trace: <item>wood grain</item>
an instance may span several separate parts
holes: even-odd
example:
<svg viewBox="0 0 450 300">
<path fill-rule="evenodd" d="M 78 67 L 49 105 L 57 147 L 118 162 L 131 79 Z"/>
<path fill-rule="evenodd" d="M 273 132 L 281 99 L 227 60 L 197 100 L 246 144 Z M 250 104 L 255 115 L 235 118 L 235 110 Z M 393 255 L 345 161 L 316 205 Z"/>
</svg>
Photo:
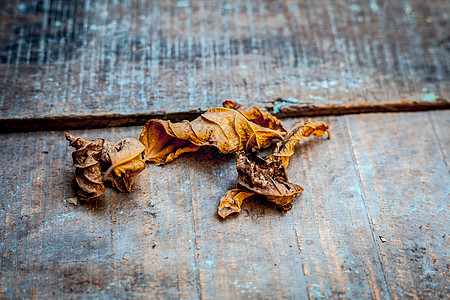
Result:
<svg viewBox="0 0 450 300">
<path fill-rule="evenodd" d="M 444 297 L 450 293 L 448 262 L 449 247 L 448 234 L 450 229 L 449 222 L 450 169 L 443 152 L 442 145 L 448 145 L 450 138 L 448 131 L 442 135 L 441 129 L 438 136 L 429 116 L 434 114 L 396 114 L 350 116 L 344 119 L 345 125 L 349 130 L 349 138 L 352 145 L 357 171 L 361 179 L 362 195 L 384 269 L 391 293 L 399 297 L 424 299 Z M 434 115 L 444 124 L 449 124 L 450 113 L 445 112 Z M 442 289 L 437 293 L 436 288 Z"/>
<path fill-rule="evenodd" d="M 237 182 L 234 159 L 205 151 L 200 155 L 185 156 L 163 167 L 149 166 L 138 178 L 131 194 L 123 194 L 110 189 L 99 200 L 75 206 L 64 201 L 74 196 L 73 169 L 69 148 L 61 131 L 3 134 L 0 140 L 2 164 L 0 168 L 0 298 L 39 298 L 84 297 L 216 299 L 242 298 L 340 298 L 353 299 L 440 298 L 448 294 L 448 190 L 450 178 L 447 156 L 449 111 L 415 113 L 355 115 L 323 118 L 331 127 L 332 139 L 307 138 L 298 146 L 288 168 L 290 180 L 303 186 L 305 190 L 294 202 L 294 209 L 284 214 L 271 205 L 257 200 L 244 203 L 242 213 L 222 220 L 217 215 L 216 210 L 220 197 Z M 126 136 L 136 137 L 140 131 L 139 126 L 73 132 L 86 138 L 104 137 L 114 141 Z M 285 123 L 290 127 L 301 119 L 292 119 Z"/>
<path fill-rule="evenodd" d="M 328 1 L 213 1 L 81 0 L 59 0 L 17 1 L 7 0 L 0 3 L 0 116 L 1 126 L 33 128 L 30 124 L 41 124 L 43 129 L 74 121 L 73 127 L 85 127 L 87 122 L 104 120 L 98 116 L 119 116 L 122 120 L 111 125 L 137 124 L 149 116 L 199 112 L 218 105 L 225 99 L 239 100 L 245 104 L 258 104 L 277 114 L 287 116 L 309 115 L 320 110 L 322 115 L 334 111 L 374 111 L 373 105 L 382 110 L 417 109 L 421 107 L 449 108 L 449 63 L 448 2 L 444 0 L 428 1 Z"/>
</svg>

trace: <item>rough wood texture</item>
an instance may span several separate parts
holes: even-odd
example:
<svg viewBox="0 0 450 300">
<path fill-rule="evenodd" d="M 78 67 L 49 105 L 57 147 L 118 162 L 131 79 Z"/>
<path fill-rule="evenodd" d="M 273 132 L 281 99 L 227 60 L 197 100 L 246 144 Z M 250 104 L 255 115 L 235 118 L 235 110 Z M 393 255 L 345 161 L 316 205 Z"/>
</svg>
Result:
<svg viewBox="0 0 450 300">
<path fill-rule="evenodd" d="M 216 210 L 220 197 L 237 182 L 234 159 L 211 160 L 208 155 L 183 157 L 164 167 L 149 166 L 138 178 L 131 194 L 121 194 L 110 189 L 98 201 L 78 206 L 69 205 L 64 199 L 74 196 L 73 173 L 70 151 L 62 131 L 6 134 L 1 138 L 0 200 L 0 298 L 56 298 L 74 296 L 133 298 L 191 298 L 216 299 L 218 295 L 227 299 L 251 297 L 269 299 L 312 298 L 380 299 L 401 298 L 439 299 L 449 294 L 448 250 L 449 214 L 448 197 L 450 182 L 448 156 L 450 111 L 391 114 L 372 114 L 323 118 L 331 125 L 332 139 L 306 138 L 297 148 L 288 168 L 290 179 L 306 189 L 294 202 L 294 209 L 284 214 L 269 204 L 256 201 L 244 203 L 242 213 L 224 220 L 217 218 Z M 111 140 L 138 135 L 140 127 L 73 132 L 88 138 L 102 136 Z M 290 128 L 299 119 L 286 122 Z"/>
<path fill-rule="evenodd" d="M 78 127 L 86 125 L 80 119 L 103 120 L 97 116 L 119 114 L 123 121 L 112 125 L 137 124 L 136 114 L 157 115 L 195 112 L 219 105 L 225 99 L 240 99 L 244 104 L 261 103 L 279 115 L 309 115 L 316 111 L 326 114 L 338 110 L 375 111 L 369 107 L 378 105 L 381 110 L 418 109 L 410 104 L 420 103 L 423 107 L 449 107 L 449 63 L 448 0 L 379 1 L 328 1 L 175 1 L 119 0 L 28 0 L 20 1 L 6 0 L 0 2 L 0 127 L 27 127 L 40 118 L 43 128 L 65 123 L 68 116 L 73 118 Z"/>
</svg>

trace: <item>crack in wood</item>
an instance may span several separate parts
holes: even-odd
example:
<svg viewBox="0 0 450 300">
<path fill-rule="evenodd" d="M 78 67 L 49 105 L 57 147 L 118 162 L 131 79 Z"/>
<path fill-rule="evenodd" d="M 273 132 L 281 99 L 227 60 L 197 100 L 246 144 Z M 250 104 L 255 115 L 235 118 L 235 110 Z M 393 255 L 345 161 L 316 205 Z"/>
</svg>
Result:
<svg viewBox="0 0 450 300">
<path fill-rule="evenodd" d="M 60 130 L 98 128 L 103 128 L 144 125 L 150 119 L 166 119 L 174 122 L 184 120 L 192 120 L 205 111 L 201 110 L 192 110 L 183 112 L 171 113 L 160 112 L 128 114 L 105 114 L 56 116 L 37 118 L 18 118 L 0 119 L 0 133 L 37 131 L 46 130 Z M 280 118 L 304 117 L 340 115 L 370 113 L 407 112 L 450 109 L 450 102 L 445 99 L 439 99 L 435 102 L 428 102 L 424 101 L 399 103 L 391 103 L 375 105 L 360 104 L 356 105 L 333 105 L 321 107 L 310 103 L 296 104 L 281 106 L 275 113 L 272 105 L 262 104 L 263 108 L 269 112 Z"/>
</svg>

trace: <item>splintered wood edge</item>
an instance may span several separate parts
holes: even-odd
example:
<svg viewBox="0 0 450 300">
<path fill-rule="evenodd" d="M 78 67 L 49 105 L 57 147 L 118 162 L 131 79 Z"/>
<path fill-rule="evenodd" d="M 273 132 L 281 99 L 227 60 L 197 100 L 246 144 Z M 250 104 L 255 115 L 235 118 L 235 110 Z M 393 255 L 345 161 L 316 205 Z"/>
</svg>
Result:
<svg viewBox="0 0 450 300">
<path fill-rule="evenodd" d="M 157 111 L 135 114 L 105 114 L 54 116 L 48 117 L 0 119 L 0 133 L 38 131 L 47 130 L 60 130 L 113 127 L 143 125 L 150 119 L 164 119 L 174 121 L 191 120 L 197 117 L 205 111 L 202 110 L 193 110 L 183 112 L 169 113 Z M 450 102 L 445 99 L 438 99 L 434 102 L 427 102 L 423 101 L 399 103 L 388 103 L 376 105 L 370 105 L 364 104 L 340 106 L 341 105 L 318 106 L 308 103 L 281 106 L 276 113 L 272 108 L 262 103 L 262 108 L 280 118 L 341 115 L 368 113 L 405 112 L 424 111 L 431 110 L 450 109 Z"/>
</svg>

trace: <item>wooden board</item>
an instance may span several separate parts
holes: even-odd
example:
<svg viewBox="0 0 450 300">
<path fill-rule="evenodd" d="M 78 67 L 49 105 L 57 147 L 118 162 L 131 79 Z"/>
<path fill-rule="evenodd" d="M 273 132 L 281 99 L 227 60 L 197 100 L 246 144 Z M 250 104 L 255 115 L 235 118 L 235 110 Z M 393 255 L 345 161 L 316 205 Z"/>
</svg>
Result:
<svg viewBox="0 0 450 300">
<path fill-rule="evenodd" d="M 298 146 L 288 168 L 290 180 L 303 186 L 305 190 L 294 202 L 294 209 L 284 214 L 271 205 L 256 200 L 244 203 L 242 213 L 221 221 L 215 211 L 220 197 L 235 185 L 237 176 L 233 159 L 223 157 L 217 162 L 206 155 L 183 157 L 164 167 L 150 166 L 139 175 L 131 194 L 123 194 L 110 189 L 97 201 L 77 206 L 67 203 L 65 199 L 75 196 L 70 151 L 61 131 L 3 134 L 0 140 L 2 164 L 0 168 L 0 298 L 56 298 L 77 296 L 100 298 L 217 298 L 310 299 L 328 298 L 367 299 L 405 298 L 436 299 L 449 294 L 448 250 L 449 214 L 448 200 L 450 181 L 448 156 L 450 112 L 446 111 L 391 114 L 370 114 L 322 118 L 331 125 L 332 139 L 307 138 Z M 104 137 L 114 141 L 126 136 L 139 136 L 139 126 L 74 132 L 86 138 Z M 301 119 L 286 121 L 288 128 Z"/>
<path fill-rule="evenodd" d="M 166 116 L 177 118 L 181 114 L 194 114 L 220 104 L 225 99 L 239 100 L 245 104 L 257 103 L 280 116 L 300 116 L 337 113 L 412 110 L 449 107 L 449 70 L 448 2 L 444 0 L 382 1 L 280 1 L 204 1 L 90 0 L 29 0 L 21 1 L 5 0 L 0 5 L 0 127 L 4 130 L 16 130 L 142 124 L 150 116 Z"/>
</svg>

